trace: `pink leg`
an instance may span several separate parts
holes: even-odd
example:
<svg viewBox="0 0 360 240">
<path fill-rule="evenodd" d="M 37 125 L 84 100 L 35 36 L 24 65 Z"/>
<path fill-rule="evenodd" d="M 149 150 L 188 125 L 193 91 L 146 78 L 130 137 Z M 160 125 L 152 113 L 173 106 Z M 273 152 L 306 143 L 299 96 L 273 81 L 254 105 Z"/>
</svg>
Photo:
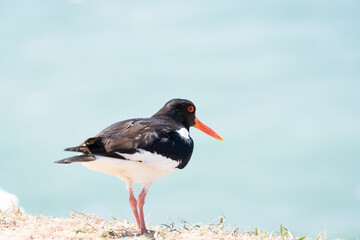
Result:
<svg viewBox="0 0 360 240">
<path fill-rule="evenodd" d="M 137 224 L 139 228 L 140 230 L 141 228 L 140 221 L 138 212 L 137 207 L 137 201 L 134 195 L 133 191 L 132 184 L 128 184 L 129 196 L 129 203 L 131 207 L 136 220 Z"/>
<path fill-rule="evenodd" d="M 142 234 L 149 233 L 147 229 L 146 228 L 144 217 L 143 207 L 145 203 L 145 198 L 149 188 L 150 188 L 151 184 L 147 184 L 146 186 L 145 183 L 141 192 L 138 197 L 137 202 L 137 206 L 139 211 L 140 223 L 140 233 Z"/>
</svg>

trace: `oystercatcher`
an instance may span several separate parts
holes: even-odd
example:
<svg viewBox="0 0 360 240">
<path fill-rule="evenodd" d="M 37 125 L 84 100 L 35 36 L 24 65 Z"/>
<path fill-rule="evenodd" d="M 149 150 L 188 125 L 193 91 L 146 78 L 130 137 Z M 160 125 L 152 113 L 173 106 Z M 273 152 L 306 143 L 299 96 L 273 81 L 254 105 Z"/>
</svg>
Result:
<svg viewBox="0 0 360 240">
<path fill-rule="evenodd" d="M 88 139 L 79 145 L 75 147 L 66 148 L 65 151 L 71 151 L 80 152 L 79 155 L 54 162 L 57 163 L 66 163 L 79 162 L 92 170 L 116 176 L 125 182 L 130 195 L 129 202 L 131 207 L 141 234 L 148 233 L 145 225 L 143 208 L 145 201 L 145 197 L 152 183 L 158 179 L 170 173 L 176 169 L 183 169 L 188 163 L 191 157 L 193 150 L 193 141 L 189 134 L 189 128 L 192 126 L 217 139 L 223 141 L 223 138 L 196 118 L 195 113 L 196 109 L 194 104 L 191 101 L 183 99 L 173 99 L 166 103 L 159 111 L 149 118 L 138 118 L 121 121 L 114 124 L 108 127 L 94 137 Z M 134 182 L 143 184 L 143 189 L 136 200 L 133 191 L 133 184 Z"/>
</svg>

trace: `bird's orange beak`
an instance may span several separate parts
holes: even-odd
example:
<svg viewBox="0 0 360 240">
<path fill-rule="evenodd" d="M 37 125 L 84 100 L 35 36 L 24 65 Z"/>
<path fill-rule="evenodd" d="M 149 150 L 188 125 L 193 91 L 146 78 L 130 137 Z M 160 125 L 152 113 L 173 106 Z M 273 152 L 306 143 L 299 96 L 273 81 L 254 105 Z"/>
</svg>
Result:
<svg viewBox="0 0 360 240">
<path fill-rule="evenodd" d="M 209 127 L 207 126 L 199 120 L 200 119 L 195 118 L 195 123 L 194 127 L 211 136 L 217 139 L 218 140 L 223 141 L 224 139 L 213 130 Z"/>
</svg>

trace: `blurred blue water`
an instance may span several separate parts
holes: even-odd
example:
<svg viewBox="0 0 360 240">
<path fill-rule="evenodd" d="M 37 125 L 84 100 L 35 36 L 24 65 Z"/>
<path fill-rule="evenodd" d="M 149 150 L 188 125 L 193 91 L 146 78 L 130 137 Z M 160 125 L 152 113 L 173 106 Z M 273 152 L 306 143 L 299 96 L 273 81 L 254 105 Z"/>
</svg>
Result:
<svg viewBox="0 0 360 240">
<path fill-rule="evenodd" d="M 340 237 L 353 239 L 360 236 L 360 149 L 360 93 L 360 18 L 358 1 L 329 2 L 325 1 L 224 1 L 120 1 L 89 1 L 74 0 L 70 1 L 0 1 L 0 121 L 1 131 L 0 186 L 18 195 L 26 212 L 56 216 L 69 216 L 71 209 L 98 214 L 106 218 L 113 216 L 132 218 L 125 185 L 114 177 L 90 171 L 80 165 L 59 166 L 52 162 L 70 155 L 61 149 L 77 144 L 115 122 L 126 118 L 151 116 L 168 100 L 175 97 L 188 98 L 197 105 L 197 117 L 224 137 L 225 142 L 219 142 L 194 129 L 190 132 L 195 142 L 195 151 L 188 166 L 156 182 L 150 190 L 145 208 L 149 223 L 158 224 L 181 218 L 191 222 L 208 222 L 221 215 L 225 215 L 228 222 L 243 230 L 252 226 L 270 231 L 277 230 L 281 223 L 297 234 L 307 233 L 314 237 L 323 226 L 330 238 Z"/>
</svg>

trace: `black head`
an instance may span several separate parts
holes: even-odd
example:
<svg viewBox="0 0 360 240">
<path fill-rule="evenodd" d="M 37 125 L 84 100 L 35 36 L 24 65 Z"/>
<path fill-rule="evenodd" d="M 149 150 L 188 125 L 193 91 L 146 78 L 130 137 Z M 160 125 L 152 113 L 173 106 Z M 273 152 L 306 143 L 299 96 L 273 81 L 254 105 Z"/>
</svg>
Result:
<svg viewBox="0 0 360 240">
<path fill-rule="evenodd" d="M 189 130 L 189 127 L 194 127 L 213 137 L 223 142 L 223 138 L 210 128 L 203 123 L 198 119 L 196 118 L 195 113 L 196 109 L 194 104 L 191 101 L 183 99 L 173 99 L 168 102 L 155 114 L 152 116 L 155 117 L 169 119 L 181 124 Z"/>
<path fill-rule="evenodd" d="M 153 115 L 153 117 L 157 117 L 168 118 L 173 120 L 182 124 L 188 129 L 196 124 L 195 119 L 195 110 L 196 110 L 195 106 L 191 101 L 184 99 L 173 99 L 169 101 L 157 112 L 157 113 Z"/>
</svg>

